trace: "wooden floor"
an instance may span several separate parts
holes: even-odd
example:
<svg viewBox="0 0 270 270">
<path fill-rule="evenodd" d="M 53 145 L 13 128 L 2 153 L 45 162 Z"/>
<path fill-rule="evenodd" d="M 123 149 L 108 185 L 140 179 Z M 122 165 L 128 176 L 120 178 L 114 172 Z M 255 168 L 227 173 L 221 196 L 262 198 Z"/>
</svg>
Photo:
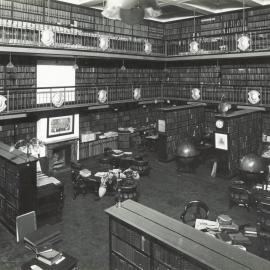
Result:
<svg viewBox="0 0 270 270">
<path fill-rule="evenodd" d="M 171 217 L 178 219 L 186 203 L 191 200 L 198 199 L 205 201 L 210 209 L 210 219 L 214 220 L 219 214 L 229 214 L 238 225 L 249 223 L 252 225 L 256 225 L 256 214 L 254 210 L 247 212 L 246 208 L 236 207 L 228 210 L 228 180 L 217 178 L 211 178 L 210 174 L 212 165 L 208 162 L 199 166 L 195 174 L 177 173 L 175 162 L 166 163 L 162 163 L 157 160 L 155 153 L 147 153 L 147 157 L 150 161 L 152 170 L 149 177 L 141 178 L 139 202 L 147 206 L 157 210 Z M 114 204 L 115 200 L 113 196 L 106 196 L 100 200 L 93 194 L 81 195 L 74 200 L 72 198 L 72 188 L 69 171 L 58 172 L 56 177 L 63 181 L 65 185 L 65 203 L 61 221 L 56 224 L 63 233 L 63 241 L 59 243 L 58 248 L 76 257 L 79 261 L 79 269 L 84 270 L 108 270 L 108 218 L 104 210 Z M 14 237 L 0 224 L 0 270 L 18 269 L 22 263 L 30 259 L 33 255 L 30 251 L 26 250 L 21 244 L 17 244 Z M 96 163 L 95 158 L 83 161 L 84 165 L 90 169 L 94 167 Z"/>
</svg>

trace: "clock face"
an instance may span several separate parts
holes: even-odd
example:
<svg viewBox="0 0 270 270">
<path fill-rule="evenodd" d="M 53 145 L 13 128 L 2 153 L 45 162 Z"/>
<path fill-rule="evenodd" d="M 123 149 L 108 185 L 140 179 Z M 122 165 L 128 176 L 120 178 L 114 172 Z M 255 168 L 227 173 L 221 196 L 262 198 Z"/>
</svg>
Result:
<svg viewBox="0 0 270 270">
<path fill-rule="evenodd" d="M 223 128 L 224 124 L 224 121 L 219 119 L 219 120 L 216 121 L 216 127 L 219 128 Z"/>
</svg>

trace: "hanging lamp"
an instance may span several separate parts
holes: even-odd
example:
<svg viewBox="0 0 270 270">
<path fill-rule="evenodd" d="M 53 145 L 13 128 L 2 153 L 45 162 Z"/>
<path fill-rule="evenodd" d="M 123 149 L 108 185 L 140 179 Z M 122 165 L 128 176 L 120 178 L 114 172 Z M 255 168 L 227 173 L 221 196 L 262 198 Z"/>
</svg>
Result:
<svg viewBox="0 0 270 270">
<path fill-rule="evenodd" d="M 101 14 L 105 17 L 109 19 L 116 20 L 120 20 L 125 23 L 130 25 L 139 24 L 143 21 L 145 16 L 148 17 L 159 17 L 162 13 L 157 3 L 157 0 L 107 0 L 104 9 Z M 104 6 L 104 0 L 103 3 Z"/>
<path fill-rule="evenodd" d="M 124 62 L 124 60 L 122 60 L 122 66 L 120 68 L 121 71 L 125 71 L 126 69 Z"/>
<path fill-rule="evenodd" d="M 79 66 L 77 64 L 77 57 L 75 57 L 74 62 L 73 69 L 75 70 L 79 69 Z"/>
<path fill-rule="evenodd" d="M 239 50 L 244 51 L 246 51 L 250 46 L 250 40 L 249 36 L 245 34 L 245 0 L 243 0 L 243 31 L 242 35 L 238 38 L 237 42 L 238 42 L 237 46 Z"/>
<path fill-rule="evenodd" d="M 196 23 L 195 10 L 194 8 L 194 13 L 193 24 L 194 28 L 193 39 L 192 43 L 191 41 L 189 45 L 190 47 L 190 52 L 194 54 L 198 52 L 199 50 L 199 44 L 196 40 Z"/>
<path fill-rule="evenodd" d="M 6 68 L 11 69 L 15 67 L 15 66 L 12 62 L 11 57 L 11 53 L 10 51 L 9 58 L 9 62 L 6 66 Z"/>
<path fill-rule="evenodd" d="M 217 58 L 216 70 L 218 74 L 218 84 L 220 87 L 221 83 L 221 72 L 219 63 L 219 59 Z"/>
</svg>

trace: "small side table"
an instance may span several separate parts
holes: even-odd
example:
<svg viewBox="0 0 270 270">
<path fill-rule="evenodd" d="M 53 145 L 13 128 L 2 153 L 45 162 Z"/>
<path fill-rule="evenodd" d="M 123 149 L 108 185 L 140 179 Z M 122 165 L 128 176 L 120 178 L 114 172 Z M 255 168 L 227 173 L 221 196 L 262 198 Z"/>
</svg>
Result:
<svg viewBox="0 0 270 270">
<path fill-rule="evenodd" d="M 63 253 L 63 255 L 65 258 L 63 261 L 58 264 L 49 265 L 42 262 L 35 258 L 33 258 L 21 266 L 21 270 L 32 270 L 31 266 L 34 265 L 36 265 L 40 267 L 41 269 L 46 270 L 74 270 L 76 269 L 78 260 L 72 256 L 67 254 L 68 253 Z"/>
</svg>

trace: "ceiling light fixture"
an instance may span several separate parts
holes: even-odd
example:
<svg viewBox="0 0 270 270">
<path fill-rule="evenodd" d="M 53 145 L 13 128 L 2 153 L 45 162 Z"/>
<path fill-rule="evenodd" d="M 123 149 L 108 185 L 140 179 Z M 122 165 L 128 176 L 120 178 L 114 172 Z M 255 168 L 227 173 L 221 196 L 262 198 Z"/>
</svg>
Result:
<svg viewBox="0 0 270 270">
<path fill-rule="evenodd" d="M 104 9 L 101 14 L 106 18 L 116 20 L 120 20 L 129 25 L 139 24 L 143 21 L 144 17 L 157 17 L 161 15 L 161 11 L 157 4 L 157 0 L 107 0 L 106 5 Z M 104 5 L 104 0 L 103 3 Z"/>
<path fill-rule="evenodd" d="M 79 69 L 79 66 L 77 64 L 77 57 L 75 57 L 74 62 L 73 69 L 75 70 Z"/>
<path fill-rule="evenodd" d="M 245 0 L 243 0 L 243 22 L 242 20 L 243 28 L 243 32 L 241 36 L 239 37 L 237 41 L 238 43 L 237 47 L 242 51 L 246 51 L 250 46 L 250 40 L 249 36 L 245 34 L 245 22 L 246 24 L 245 17 Z"/>
<path fill-rule="evenodd" d="M 9 62 L 6 66 L 6 68 L 11 69 L 15 67 L 13 63 L 12 62 L 11 57 L 11 53 L 10 51 L 9 58 Z"/>
<path fill-rule="evenodd" d="M 194 41 L 190 42 L 189 47 L 190 45 L 190 52 L 194 54 L 198 52 L 199 50 L 199 44 L 196 40 L 196 24 L 195 9 L 194 10 L 193 25 L 194 27 L 193 40 Z"/>
</svg>

